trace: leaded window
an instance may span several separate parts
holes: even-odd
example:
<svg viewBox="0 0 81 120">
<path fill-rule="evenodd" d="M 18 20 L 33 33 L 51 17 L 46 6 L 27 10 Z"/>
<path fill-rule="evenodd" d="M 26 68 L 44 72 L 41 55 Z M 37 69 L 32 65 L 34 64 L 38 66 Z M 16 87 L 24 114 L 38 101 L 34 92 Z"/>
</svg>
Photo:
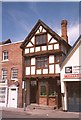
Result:
<svg viewBox="0 0 81 120">
<path fill-rule="evenodd" d="M 38 68 L 46 68 L 48 65 L 47 59 L 48 60 L 47 56 L 42 56 L 44 57 L 37 57 L 36 62 L 37 69 Z"/>
</svg>

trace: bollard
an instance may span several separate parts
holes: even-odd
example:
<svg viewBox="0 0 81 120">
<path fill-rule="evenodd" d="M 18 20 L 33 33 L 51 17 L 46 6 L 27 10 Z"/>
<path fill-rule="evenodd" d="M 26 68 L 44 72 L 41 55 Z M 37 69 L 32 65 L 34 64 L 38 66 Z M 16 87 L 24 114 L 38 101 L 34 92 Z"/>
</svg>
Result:
<svg viewBox="0 0 81 120">
<path fill-rule="evenodd" d="M 24 103 L 24 111 L 26 111 L 26 103 Z"/>
</svg>

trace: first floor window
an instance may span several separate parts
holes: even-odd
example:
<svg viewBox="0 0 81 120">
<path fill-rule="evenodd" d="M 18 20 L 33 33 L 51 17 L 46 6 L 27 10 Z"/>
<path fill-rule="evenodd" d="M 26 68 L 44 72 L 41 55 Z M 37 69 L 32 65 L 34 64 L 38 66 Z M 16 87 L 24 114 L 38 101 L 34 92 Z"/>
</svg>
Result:
<svg viewBox="0 0 81 120">
<path fill-rule="evenodd" d="M 46 56 L 42 56 L 44 57 L 38 57 L 36 60 L 36 64 L 37 68 L 46 68 L 48 65 L 47 60 L 48 60 Z"/>
<path fill-rule="evenodd" d="M 46 96 L 46 82 L 40 82 L 40 95 L 42 96 Z"/>
<path fill-rule="evenodd" d="M 11 79 L 14 79 L 12 80 L 17 79 L 18 79 L 18 69 L 16 68 L 12 68 L 11 73 Z"/>
<path fill-rule="evenodd" d="M 7 78 L 7 70 L 6 69 L 2 69 L 2 82 L 6 82 L 4 80 L 8 79 Z"/>
<path fill-rule="evenodd" d="M 26 66 L 30 66 L 31 64 L 31 59 L 28 57 L 26 57 L 25 62 L 26 62 Z"/>
</svg>

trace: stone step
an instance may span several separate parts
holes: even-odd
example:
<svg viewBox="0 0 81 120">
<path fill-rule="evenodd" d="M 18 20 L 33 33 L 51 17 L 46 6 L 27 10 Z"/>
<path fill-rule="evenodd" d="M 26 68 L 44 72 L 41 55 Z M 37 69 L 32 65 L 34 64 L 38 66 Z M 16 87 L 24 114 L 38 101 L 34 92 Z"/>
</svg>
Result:
<svg viewBox="0 0 81 120">
<path fill-rule="evenodd" d="M 57 106 L 51 106 L 43 105 L 33 104 L 29 104 L 31 105 L 27 105 L 27 109 L 40 109 L 47 110 L 45 109 L 49 110 L 52 110 L 57 109 Z"/>
</svg>

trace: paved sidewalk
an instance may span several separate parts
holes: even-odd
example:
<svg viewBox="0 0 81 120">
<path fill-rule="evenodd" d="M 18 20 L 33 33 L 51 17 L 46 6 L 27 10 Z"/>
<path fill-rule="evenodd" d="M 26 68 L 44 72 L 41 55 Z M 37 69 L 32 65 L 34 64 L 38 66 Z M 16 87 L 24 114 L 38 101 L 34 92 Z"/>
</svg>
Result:
<svg viewBox="0 0 81 120">
<path fill-rule="evenodd" d="M 79 118 L 80 120 L 80 113 L 76 112 L 64 112 L 60 110 L 50 110 L 46 109 L 48 110 L 44 109 L 46 110 L 42 109 L 32 109 L 26 108 L 26 111 L 24 111 L 24 108 L 6 108 L 4 107 L 1 109 L 0 110 L 5 111 L 13 112 L 17 114 L 28 115 L 31 117 L 36 118 Z"/>
</svg>

